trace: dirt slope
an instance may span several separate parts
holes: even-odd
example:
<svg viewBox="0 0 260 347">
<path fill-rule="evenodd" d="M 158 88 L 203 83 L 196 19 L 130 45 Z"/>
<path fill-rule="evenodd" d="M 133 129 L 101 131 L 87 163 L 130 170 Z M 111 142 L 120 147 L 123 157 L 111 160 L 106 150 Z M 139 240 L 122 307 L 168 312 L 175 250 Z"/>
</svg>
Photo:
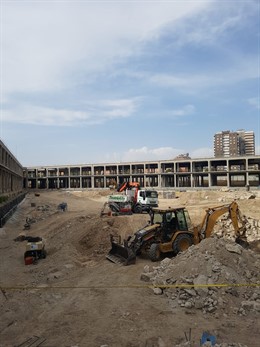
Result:
<svg viewBox="0 0 260 347">
<path fill-rule="evenodd" d="M 191 330 L 191 346 L 198 346 L 200 337 L 205 330 L 217 336 L 217 343 L 240 343 L 249 347 L 256 347 L 260 339 L 259 312 L 260 298 L 258 288 L 260 280 L 257 268 L 259 261 L 258 253 L 252 250 L 243 250 L 240 255 L 223 249 L 225 243 L 217 246 L 216 242 L 225 242 L 217 239 L 207 240 L 167 263 L 167 259 L 157 263 L 152 263 L 147 258 L 138 258 L 136 265 L 125 267 L 116 265 L 106 260 L 105 256 L 110 249 L 109 234 L 125 237 L 145 225 L 148 219 L 147 214 L 139 215 L 100 218 L 99 214 L 107 193 L 103 191 L 77 192 L 53 191 L 40 193 L 40 197 L 30 193 L 4 228 L 0 229 L 0 283 L 1 287 L 0 298 L 1 313 L 0 334 L 0 346 L 6 347 L 17 346 L 29 338 L 35 335 L 44 339 L 42 346 L 91 346 L 161 347 L 174 346 L 186 341 L 185 334 Z M 256 199 L 250 200 L 248 192 L 208 192 L 179 192 L 176 199 L 167 200 L 160 197 L 160 206 L 187 206 L 194 223 L 200 223 L 205 207 L 231 202 L 235 197 L 244 215 L 253 219 L 259 219 L 260 199 L 256 191 Z M 192 297 L 188 291 L 185 296 L 180 288 L 163 289 L 155 295 L 153 276 L 157 280 L 163 281 L 169 278 L 180 283 L 191 280 L 193 285 L 199 275 L 203 275 L 208 279 L 215 280 L 215 276 L 219 275 L 218 280 L 230 283 L 230 287 L 210 289 L 205 297 L 197 293 Z M 23 256 L 26 243 L 13 241 L 21 233 L 44 238 L 48 254 L 46 259 L 40 261 L 35 265 L 24 266 Z M 202 296 L 204 305 L 207 299 L 211 299 L 218 304 L 199 308 L 195 307 Z M 35 221 L 29 231 L 22 230 L 27 216 Z M 58 211 L 57 207 L 60 202 L 68 202 L 68 211 L 64 212 Z M 146 282 L 141 279 L 142 273 L 151 274 L 150 281 Z M 234 288 L 231 284 L 238 284 L 242 281 L 252 285 Z M 218 271 L 212 273 L 212 268 L 218 264 Z M 225 271 L 230 273 L 230 278 L 226 276 Z M 216 247 L 223 253 L 218 254 Z"/>
</svg>

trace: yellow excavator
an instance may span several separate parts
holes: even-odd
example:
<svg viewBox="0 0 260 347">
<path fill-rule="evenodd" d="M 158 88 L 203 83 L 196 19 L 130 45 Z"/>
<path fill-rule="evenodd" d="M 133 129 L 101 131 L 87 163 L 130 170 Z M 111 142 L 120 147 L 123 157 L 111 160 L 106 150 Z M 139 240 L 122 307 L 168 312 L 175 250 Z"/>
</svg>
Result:
<svg viewBox="0 0 260 347">
<path fill-rule="evenodd" d="M 169 253 L 175 255 L 189 248 L 191 245 L 200 243 L 204 239 L 210 237 L 216 222 L 220 216 L 227 213 L 231 219 L 234 229 L 235 241 L 246 248 L 247 244 L 245 223 L 237 204 L 234 200 L 231 204 L 208 208 L 200 225 L 193 227 L 189 216 L 188 210 L 184 207 L 163 209 L 159 208 L 152 208 L 150 212 L 150 220 L 148 225 L 134 233 L 135 234 L 122 242 L 119 236 L 117 239 L 111 235 L 111 249 L 106 257 L 109 260 L 115 263 L 121 263 L 125 265 L 135 264 L 136 260 L 136 256 L 144 252 L 148 254 L 149 258 L 153 261 L 159 261 L 162 254 Z"/>
</svg>

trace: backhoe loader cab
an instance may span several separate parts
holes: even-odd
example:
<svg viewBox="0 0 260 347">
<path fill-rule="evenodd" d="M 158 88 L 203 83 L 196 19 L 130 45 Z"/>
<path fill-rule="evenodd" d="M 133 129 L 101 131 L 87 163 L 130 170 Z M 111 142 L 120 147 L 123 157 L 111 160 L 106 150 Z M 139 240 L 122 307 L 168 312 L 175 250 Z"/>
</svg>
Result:
<svg viewBox="0 0 260 347">
<path fill-rule="evenodd" d="M 183 231 L 192 231 L 192 227 L 191 222 L 188 211 L 184 208 L 180 207 L 181 208 L 171 208 L 165 209 L 153 208 L 150 213 L 151 219 L 151 224 L 159 224 L 164 228 L 170 229 L 174 231 L 178 230 Z"/>
</svg>

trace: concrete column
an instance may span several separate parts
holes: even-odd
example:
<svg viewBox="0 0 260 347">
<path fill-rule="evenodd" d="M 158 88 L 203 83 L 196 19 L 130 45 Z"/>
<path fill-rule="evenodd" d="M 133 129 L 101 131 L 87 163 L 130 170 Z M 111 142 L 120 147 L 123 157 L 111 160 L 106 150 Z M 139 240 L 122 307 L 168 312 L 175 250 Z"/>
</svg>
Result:
<svg viewBox="0 0 260 347">
<path fill-rule="evenodd" d="M 173 169 L 174 173 L 173 174 L 173 184 L 175 188 L 176 186 L 176 164 L 174 161 Z"/>
<path fill-rule="evenodd" d="M 212 162 L 208 161 L 208 186 L 209 188 L 212 187 L 212 183 L 211 168 L 211 163 Z"/>
<path fill-rule="evenodd" d="M 80 171 L 80 189 L 82 189 L 82 166 L 79 167 Z"/>
<path fill-rule="evenodd" d="M 36 189 L 39 189 L 38 178 L 38 169 L 35 169 L 36 181 Z"/>
<path fill-rule="evenodd" d="M 226 162 L 227 170 L 227 187 L 230 187 L 230 173 L 229 166 L 229 162 L 228 158 Z"/>
<path fill-rule="evenodd" d="M 194 181 L 193 174 L 191 174 L 191 187 L 192 189 L 194 185 Z"/>
<path fill-rule="evenodd" d="M 80 176 L 80 187 L 78 188 L 82 189 L 82 176 Z"/>
<path fill-rule="evenodd" d="M 162 188 L 162 181 L 161 172 L 159 172 L 158 177 L 158 188 Z"/>
<path fill-rule="evenodd" d="M 60 180 L 58 176 L 57 178 L 57 189 L 61 188 L 60 187 Z"/>
<path fill-rule="evenodd" d="M 91 169 L 91 187 L 94 188 L 94 167 L 92 164 Z"/>
<path fill-rule="evenodd" d="M 177 187 L 177 176 L 175 172 L 174 177 L 174 187 L 178 188 Z"/>
<path fill-rule="evenodd" d="M 68 188 L 69 190 L 71 186 L 70 185 L 70 177 L 71 179 L 70 172 L 70 167 L 68 167 Z"/>
<path fill-rule="evenodd" d="M 227 187 L 230 187 L 230 175 L 228 171 L 227 176 Z"/>
<path fill-rule="evenodd" d="M 28 189 L 28 171 L 26 168 L 25 175 L 25 189 Z"/>
</svg>

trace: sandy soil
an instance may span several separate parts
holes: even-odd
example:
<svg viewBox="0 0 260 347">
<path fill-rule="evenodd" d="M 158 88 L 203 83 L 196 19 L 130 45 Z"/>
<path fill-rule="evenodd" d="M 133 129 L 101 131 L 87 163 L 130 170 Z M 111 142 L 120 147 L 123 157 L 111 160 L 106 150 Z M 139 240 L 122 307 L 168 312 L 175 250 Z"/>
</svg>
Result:
<svg viewBox="0 0 260 347">
<path fill-rule="evenodd" d="M 9 221 L 0 231 L 0 300 L 1 312 L 0 335 L 0 346 L 33 346 L 52 347 L 67 346 L 82 347 L 89 346 L 164 347 L 173 346 L 186 341 L 185 334 L 191 333 L 192 346 L 198 346 L 202 333 L 207 330 L 216 336 L 218 342 L 240 343 L 252 347 L 258 346 L 260 335 L 259 312 L 255 312 L 242 316 L 233 312 L 232 307 L 223 314 L 221 312 L 206 314 L 199 310 L 172 309 L 164 295 L 155 295 L 148 283 L 143 282 L 140 278 L 146 264 L 151 267 L 160 265 L 140 256 L 135 265 L 124 267 L 108 261 L 106 255 L 110 248 L 110 234 L 126 237 L 145 225 L 149 219 L 147 214 L 115 217 L 99 217 L 107 192 L 98 191 L 80 192 L 57 191 L 45 192 L 40 191 L 40 197 L 30 192 Z M 163 199 L 160 195 L 160 207 L 187 206 L 192 220 L 196 225 L 201 221 L 205 208 L 231 202 L 236 198 L 243 214 L 252 218 L 260 219 L 260 193 L 256 192 L 256 199 L 247 199 L 250 193 L 243 191 L 202 191 L 198 192 L 178 192 L 175 199 Z M 24 265 L 25 242 L 13 241 L 21 234 L 40 236 L 46 241 L 47 258 L 41 260 L 35 265 Z M 35 222 L 28 231 L 23 230 L 26 217 L 34 218 Z M 65 212 L 58 211 L 57 206 L 62 202 L 67 202 L 69 209 Z M 32 343 L 34 335 L 38 342 Z"/>
</svg>

